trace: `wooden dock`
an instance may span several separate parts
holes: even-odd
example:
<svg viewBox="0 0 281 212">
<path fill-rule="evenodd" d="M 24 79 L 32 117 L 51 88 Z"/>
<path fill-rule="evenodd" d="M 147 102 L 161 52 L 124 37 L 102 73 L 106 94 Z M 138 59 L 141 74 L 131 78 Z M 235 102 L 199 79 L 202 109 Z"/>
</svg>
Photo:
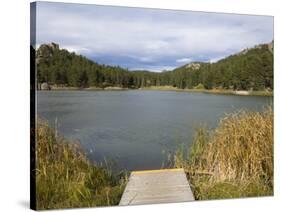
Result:
<svg viewBox="0 0 281 212">
<path fill-rule="evenodd" d="M 129 177 L 129 181 L 125 189 L 120 202 L 119 205 L 137 205 L 142 204 L 163 203 L 182 202 L 189 201 L 193 201 L 194 197 L 187 179 L 183 169 L 161 169 L 157 170 L 133 171 Z"/>
</svg>

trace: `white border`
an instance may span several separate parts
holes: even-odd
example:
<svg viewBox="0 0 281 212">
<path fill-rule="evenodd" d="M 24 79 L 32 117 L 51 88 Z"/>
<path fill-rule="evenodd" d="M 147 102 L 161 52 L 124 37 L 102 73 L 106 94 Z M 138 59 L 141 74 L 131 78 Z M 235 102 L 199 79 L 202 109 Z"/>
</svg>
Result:
<svg viewBox="0 0 281 212">
<path fill-rule="evenodd" d="M 1 17 L 0 20 L 1 34 L 0 38 L 0 71 L 1 100 L 0 121 L 1 125 L 0 130 L 0 161 L 1 165 L 0 178 L 0 211 L 19 211 L 28 210 L 29 204 L 29 1 L 17 0 L 10 0 L 8 1 L 1 1 L 0 12 Z M 274 102 L 275 112 L 275 196 L 267 198 L 254 198 L 230 200 L 206 201 L 172 204 L 160 204 L 140 206 L 102 208 L 95 208 L 94 211 L 119 211 L 125 212 L 133 210 L 138 212 L 149 211 L 204 211 L 209 210 L 224 211 L 243 211 L 247 210 L 260 211 L 270 211 L 276 209 L 280 200 L 280 141 L 281 138 L 279 129 L 280 125 L 280 88 L 281 84 L 280 71 L 280 37 L 281 15 L 279 2 L 275 0 L 199 0 L 148 0 L 78 0 L 73 1 L 65 0 L 64 2 L 127 6 L 169 9 L 177 9 L 198 11 L 221 12 L 249 14 L 270 15 L 275 16 L 275 73 L 274 71 L 275 82 Z M 94 208 L 82 210 L 85 211 L 92 211 Z M 74 208 L 73 212 L 82 211 Z"/>
</svg>

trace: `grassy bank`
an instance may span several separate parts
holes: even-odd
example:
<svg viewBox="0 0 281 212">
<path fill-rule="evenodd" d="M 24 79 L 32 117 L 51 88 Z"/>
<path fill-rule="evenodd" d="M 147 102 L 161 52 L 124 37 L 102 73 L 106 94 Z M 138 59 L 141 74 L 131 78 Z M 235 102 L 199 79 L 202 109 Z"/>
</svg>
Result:
<svg viewBox="0 0 281 212">
<path fill-rule="evenodd" d="M 188 92 L 196 92 L 212 94 L 221 94 L 236 95 L 240 95 L 259 96 L 273 96 L 273 92 L 271 91 L 241 91 L 243 92 L 236 91 L 229 89 L 207 89 L 201 88 L 185 89 L 181 89 L 171 86 L 152 86 L 148 87 L 140 88 L 142 90 L 150 90 L 169 91 Z"/>
<path fill-rule="evenodd" d="M 63 137 L 57 136 L 53 129 L 50 128 L 45 122 L 39 121 L 37 128 L 36 153 L 36 201 L 37 209 L 50 209 L 61 208 L 84 207 L 105 206 L 118 204 L 126 184 L 126 175 L 113 175 L 110 170 L 104 168 L 90 162 L 86 157 L 79 145 L 66 141 Z"/>
<path fill-rule="evenodd" d="M 102 87 L 87 87 L 83 88 L 79 87 L 61 86 L 56 86 L 52 85 L 54 86 L 50 86 L 50 90 L 79 90 L 94 91 L 107 90 L 111 91 L 118 90 L 128 90 L 128 88 L 124 88 L 115 86 L 114 88 L 114 86 Z"/>
<path fill-rule="evenodd" d="M 186 89 L 180 89 L 176 87 L 170 86 L 150 86 L 148 87 L 143 87 L 139 88 L 139 90 L 146 90 L 163 91 L 167 91 L 188 92 L 195 92 L 211 94 L 217 94 L 232 95 L 236 95 L 257 96 L 273 96 L 273 92 L 264 90 L 258 91 L 235 91 L 231 89 L 205 89 L 200 87 L 191 89 L 184 88 Z M 107 91 L 122 91 L 133 90 L 137 90 L 137 89 L 131 88 L 126 88 L 114 86 L 102 87 L 88 87 L 84 88 L 78 87 L 60 86 L 56 86 L 52 85 L 51 87 L 50 85 L 50 90 L 75 90 L 96 91 L 102 91 L 100 90 Z"/>
<path fill-rule="evenodd" d="M 209 131 L 205 128 L 201 128 L 197 130 L 191 150 L 187 156 L 183 149 L 179 149 L 175 155 L 174 160 L 175 167 L 181 167 L 185 168 L 188 177 L 191 183 L 196 199 L 211 199 L 232 198 L 273 195 L 273 113 L 272 109 L 268 109 L 263 112 L 242 112 L 231 114 L 221 120 L 218 127 L 214 131 Z"/>
</svg>

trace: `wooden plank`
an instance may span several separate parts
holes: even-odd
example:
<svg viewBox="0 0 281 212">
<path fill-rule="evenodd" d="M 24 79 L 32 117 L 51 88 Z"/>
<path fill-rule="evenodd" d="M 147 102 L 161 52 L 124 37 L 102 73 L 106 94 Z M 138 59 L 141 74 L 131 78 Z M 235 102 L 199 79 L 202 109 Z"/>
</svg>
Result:
<svg viewBox="0 0 281 212">
<path fill-rule="evenodd" d="M 182 202 L 189 201 L 193 201 L 194 197 L 184 171 L 183 169 L 162 169 L 158 170 L 133 171 L 129 177 L 129 181 L 125 189 L 120 202 L 119 205 L 135 205 L 142 204 L 163 203 Z"/>
</svg>

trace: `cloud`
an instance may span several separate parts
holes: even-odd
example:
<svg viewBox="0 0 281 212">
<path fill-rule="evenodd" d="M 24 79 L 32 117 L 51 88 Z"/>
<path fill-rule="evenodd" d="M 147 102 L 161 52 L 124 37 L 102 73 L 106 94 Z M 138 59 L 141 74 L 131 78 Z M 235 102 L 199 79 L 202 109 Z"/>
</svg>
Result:
<svg viewBox="0 0 281 212">
<path fill-rule="evenodd" d="M 178 66 L 170 66 L 154 65 L 149 66 L 143 65 L 145 66 L 137 67 L 132 67 L 130 70 L 134 71 L 139 70 L 149 70 L 154 72 L 158 72 L 169 71 L 174 69 Z"/>
<path fill-rule="evenodd" d="M 224 56 L 219 56 L 217 57 L 212 58 L 207 62 L 214 63 L 224 58 Z"/>
<path fill-rule="evenodd" d="M 273 17 L 210 13 L 149 9 L 105 6 L 75 4 L 37 2 L 37 42 L 40 44 L 54 42 L 59 43 L 61 47 L 79 53 L 99 62 L 114 65 L 119 65 L 131 69 L 135 67 L 152 70 L 162 67 L 176 67 L 180 63 L 184 63 L 184 58 L 188 64 L 188 59 L 191 58 L 195 61 L 208 61 L 214 58 L 223 57 L 254 45 L 271 41 L 273 38 Z"/>
<path fill-rule="evenodd" d="M 179 63 L 189 63 L 193 60 L 190 58 L 179 58 L 181 59 L 177 59 L 176 62 Z"/>
<path fill-rule="evenodd" d="M 87 48 L 79 46 L 74 46 L 68 45 L 70 46 L 64 45 L 63 48 L 69 50 L 67 51 L 74 52 L 80 54 L 88 54 L 86 53 L 91 52 L 91 50 Z"/>
</svg>

